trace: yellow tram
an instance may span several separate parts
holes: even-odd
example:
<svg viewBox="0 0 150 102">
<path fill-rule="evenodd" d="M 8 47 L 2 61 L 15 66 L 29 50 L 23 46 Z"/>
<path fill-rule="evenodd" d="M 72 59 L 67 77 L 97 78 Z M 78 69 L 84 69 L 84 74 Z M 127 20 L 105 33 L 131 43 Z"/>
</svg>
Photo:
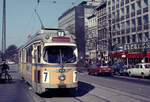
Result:
<svg viewBox="0 0 150 102">
<path fill-rule="evenodd" d="M 77 64 L 78 53 L 76 44 L 75 40 L 75 36 L 66 31 L 59 29 L 43 28 L 45 29 L 42 29 L 38 32 L 32 37 L 31 37 L 25 45 L 20 48 L 19 53 L 19 59 L 20 71 L 22 78 L 24 78 L 33 88 L 35 92 L 40 93 L 47 91 L 49 89 L 65 88 L 70 89 L 77 89 L 78 85 L 77 70 L 76 64 Z"/>
</svg>

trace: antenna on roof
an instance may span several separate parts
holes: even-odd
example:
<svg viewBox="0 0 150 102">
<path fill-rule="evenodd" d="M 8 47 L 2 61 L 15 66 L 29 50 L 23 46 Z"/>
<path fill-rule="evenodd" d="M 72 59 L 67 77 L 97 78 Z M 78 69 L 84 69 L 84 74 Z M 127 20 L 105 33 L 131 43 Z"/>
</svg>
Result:
<svg viewBox="0 0 150 102">
<path fill-rule="evenodd" d="M 44 29 L 45 28 L 43 23 L 37 11 L 36 10 L 35 8 L 35 13 L 37 16 L 41 24 L 41 29 Z"/>
</svg>

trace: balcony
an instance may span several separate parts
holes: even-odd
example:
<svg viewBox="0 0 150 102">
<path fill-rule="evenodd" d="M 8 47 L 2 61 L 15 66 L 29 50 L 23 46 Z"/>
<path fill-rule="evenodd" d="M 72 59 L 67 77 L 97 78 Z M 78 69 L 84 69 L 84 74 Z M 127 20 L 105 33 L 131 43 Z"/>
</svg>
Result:
<svg viewBox="0 0 150 102">
<path fill-rule="evenodd" d="M 131 17 L 134 17 L 135 16 L 135 12 L 132 12 L 131 15 Z"/>
<path fill-rule="evenodd" d="M 143 8 L 143 13 L 149 12 L 148 11 L 148 7 L 144 7 L 146 8 Z"/>
<path fill-rule="evenodd" d="M 141 13 L 141 9 L 139 10 L 137 10 L 137 15 L 140 15 Z"/>
<path fill-rule="evenodd" d="M 149 26 L 150 25 L 146 24 L 144 26 L 144 30 L 148 30 Z"/>
<path fill-rule="evenodd" d="M 142 29 L 142 25 L 140 25 L 137 27 L 137 31 L 141 31 Z"/>
</svg>

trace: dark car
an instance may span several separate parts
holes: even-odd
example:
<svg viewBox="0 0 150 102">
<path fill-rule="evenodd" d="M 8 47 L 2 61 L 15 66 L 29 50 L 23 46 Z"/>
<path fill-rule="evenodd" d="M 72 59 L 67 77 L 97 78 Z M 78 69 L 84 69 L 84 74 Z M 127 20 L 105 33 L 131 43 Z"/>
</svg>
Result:
<svg viewBox="0 0 150 102">
<path fill-rule="evenodd" d="M 114 63 L 112 66 L 112 67 L 114 70 L 114 74 L 120 74 L 124 69 L 123 70 L 124 64 L 123 62 L 117 62 L 118 63 Z"/>
<path fill-rule="evenodd" d="M 0 78 L 1 80 L 2 72 L 2 64 L 0 64 Z"/>
<path fill-rule="evenodd" d="M 88 74 L 93 74 L 97 75 L 104 74 L 112 75 L 113 71 L 114 71 L 113 68 L 112 68 L 108 66 L 102 66 L 99 64 L 93 64 L 89 66 L 88 69 Z"/>
</svg>

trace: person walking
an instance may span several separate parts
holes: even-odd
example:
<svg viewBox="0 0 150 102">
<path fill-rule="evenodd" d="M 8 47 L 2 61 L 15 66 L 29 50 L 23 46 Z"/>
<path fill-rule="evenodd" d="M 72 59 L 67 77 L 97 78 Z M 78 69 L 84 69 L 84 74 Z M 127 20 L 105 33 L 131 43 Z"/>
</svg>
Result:
<svg viewBox="0 0 150 102">
<path fill-rule="evenodd" d="M 8 73 L 9 67 L 6 63 L 5 61 L 2 66 L 2 71 L 5 75 L 5 79 L 8 78 Z"/>
</svg>

